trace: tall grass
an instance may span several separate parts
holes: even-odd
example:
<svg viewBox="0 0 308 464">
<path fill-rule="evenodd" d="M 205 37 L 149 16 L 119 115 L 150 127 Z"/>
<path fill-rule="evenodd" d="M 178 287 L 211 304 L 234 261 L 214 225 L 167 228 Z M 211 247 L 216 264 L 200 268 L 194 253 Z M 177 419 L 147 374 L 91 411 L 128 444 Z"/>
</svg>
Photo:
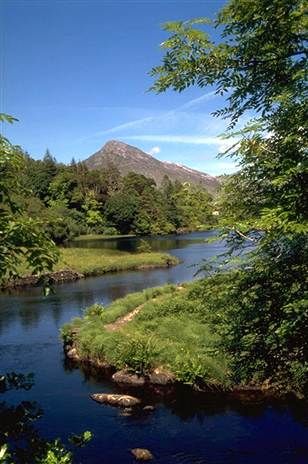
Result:
<svg viewBox="0 0 308 464">
<path fill-rule="evenodd" d="M 206 322 L 207 309 L 197 296 L 196 284 L 190 284 L 180 291 L 172 285 L 147 290 L 129 295 L 114 302 L 105 309 L 97 304 L 87 309 L 83 319 L 76 320 L 63 329 L 63 337 L 68 336 L 72 329 L 78 329 L 75 341 L 79 353 L 83 356 L 107 361 L 118 368 L 127 368 L 134 372 L 143 373 L 150 371 L 156 367 L 163 367 L 174 373 L 178 380 L 191 384 L 201 380 L 210 385 L 218 385 L 227 386 L 229 381 L 228 358 L 219 348 L 219 337 L 213 330 L 213 326 Z M 140 311 L 131 322 L 127 323 L 114 332 L 108 332 L 104 326 L 115 321 L 142 304 Z"/>
</svg>

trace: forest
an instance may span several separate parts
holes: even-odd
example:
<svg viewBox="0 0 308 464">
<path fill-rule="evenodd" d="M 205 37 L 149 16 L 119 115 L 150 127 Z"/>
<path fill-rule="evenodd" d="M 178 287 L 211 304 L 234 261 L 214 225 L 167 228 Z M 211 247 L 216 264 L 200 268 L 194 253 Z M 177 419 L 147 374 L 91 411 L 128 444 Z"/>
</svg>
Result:
<svg viewBox="0 0 308 464">
<path fill-rule="evenodd" d="M 114 164 L 110 164 L 106 170 L 89 170 L 84 163 L 72 161 L 70 165 L 59 164 L 47 149 L 42 160 L 35 160 L 15 146 L 13 149 L 19 151 L 24 164 L 22 184 L 19 195 L 19 200 L 26 214 L 30 217 L 40 219 L 46 232 L 55 243 L 60 244 L 76 236 L 84 234 L 102 234 L 107 235 L 126 234 L 147 235 L 166 234 L 183 231 L 196 230 L 203 227 L 210 227 L 216 222 L 213 213 L 213 198 L 204 188 L 188 184 L 172 183 L 166 175 L 161 186 L 157 187 L 154 180 L 133 172 L 123 177 Z"/>
</svg>

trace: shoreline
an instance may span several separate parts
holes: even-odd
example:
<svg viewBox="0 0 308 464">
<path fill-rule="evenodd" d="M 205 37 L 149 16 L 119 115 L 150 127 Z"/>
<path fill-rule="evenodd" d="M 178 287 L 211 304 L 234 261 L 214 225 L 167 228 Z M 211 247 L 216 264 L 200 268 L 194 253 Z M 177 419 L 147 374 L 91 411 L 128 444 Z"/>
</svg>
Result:
<svg viewBox="0 0 308 464">
<path fill-rule="evenodd" d="M 59 285 L 59 284 L 72 282 L 90 277 L 98 277 L 107 274 L 130 271 L 138 271 L 151 269 L 168 268 L 181 263 L 177 258 L 170 255 L 166 255 L 166 261 L 155 264 L 156 263 L 141 263 L 128 265 L 126 268 L 120 269 L 104 269 L 99 267 L 91 271 L 82 273 L 71 269 L 64 269 L 57 271 L 46 273 L 40 276 L 36 275 L 25 275 L 4 284 L 0 287 L 0 291 L 7 290 L 11 290 L 30 287 L 37 287 L 42 286 L 46 281 L 51 285 Z"/>
<path fill-rule="evenodd" d="M 231 396 L 235 396 L 245 401 L 249 399 L 253 401 L 268 398 L 278 399 L 292 397 L 298 400 L 307 400 L 303 392 L 280 381 L 267 378 L 259 382 L 251 381 L 236 384 L 230 376 L 225 378 L 219 375 L 207 376 L 202 376 L 203 371 L 196 362 L 196 369 L 193 362 L 182 370 L 178 367 L 177 358 L 156 357 L 156 362 L 149 362 L 151 346 L 147 345 L 137 345 L 137 357 L 148 356 L 147 363 L 140 366 L 126 357 L 125 350 L 125 333 L 127 341 L 134 341 L 134 334 L 138 343 L 142 343 L 142 339 L 138 339 L 138 329 L 136 332 L 136 323 L 139 330 L 144 330 L 141 313 L 146 312 L 152 321 L 156 308 L 164 308 L 164 300 L 173 301 L 186 301 L 189 286 L 182 284 L 171 287 L 159 287 L 129 295 L 114 301 L 107 309 L 96 305 L 90 307 L 84 317 L 76 319 L 62 327 L 63 347 L 66 361 L 85 368 L 91 368 L 96 369 L 108 379 L 118 385 L 122 385 L 128 388 L 162 389 L 162 395 L 165 390 L 175 389 L 181 385 L 201 394 L 214 393 Z M 111 339 L 118 346 L 124 347 L 124 358 L 113 356 Z M 98 349 L 89 342 L 89 333 L 93 340 L 98 336 L 101 348 L 106 343 L 106 349 Z M 155 319 L 159 318 L 160 331 L 164 323 L 162 313 L 160 318 L 159 311 Z M 177 352 L 182 349 L 185 355 L 185 345 L 175 345 Z M 119 333 L 120 338 L 112 337 L 114 333 Z M 85 319 L 87 332 L 83 328 Z M 102 323 L 102 332 L 98 330 Z M 164 335 L 167 327 L 161 331 Z M 132 329 L 125 330 L 126 325 Z M 215 365 L 215 357 L 211 363 Z M 154 324 L 150 322 L 153 331 Z M 163 346 L 163 339 L 159 343 Z M 133 322 L 136 317 L 138 322 Z M 189 324 L 186 319 L 184 324 Z M 146 350 L 144 355 L 142 349 Z M 178 325 L 177 330 L 181 330 Z"/>
<path fill-rule="evenodd" d="M 307 401 L 303 395 L 293 390 L 288 391 L 281 389 L 279 385 L 265 383 L 261 384 L 234 385 L 227 388 L 219 384 L 210 386 L 204 382 L 189 384 L 183 382 L 177 379 L 173 373 L 162 368 L 154 369 L 143 375 L 138 375 L 127 369 L 118 370 L 115 366 L 101 360 L 93 358 L 80 356 L 74 344 L 63 343 L 63 349 L 66 363 L 69 363 L 71 367 L 84 369 L 85 371 L 95 369 L 96 373 L 113 383 L 117 387 L 128 392 L 141 389 L 144 394 L 151 393 L 163 398 L 169 397 L 171 395 L 176 395 L 178 391 L 184 388 L 192 394 L 196 394 L 201 396 L 212 395 L 231 400 L 236 400 L 242 403 L 252 403 L 270 400 L 286 400 Z"/>
</svg>

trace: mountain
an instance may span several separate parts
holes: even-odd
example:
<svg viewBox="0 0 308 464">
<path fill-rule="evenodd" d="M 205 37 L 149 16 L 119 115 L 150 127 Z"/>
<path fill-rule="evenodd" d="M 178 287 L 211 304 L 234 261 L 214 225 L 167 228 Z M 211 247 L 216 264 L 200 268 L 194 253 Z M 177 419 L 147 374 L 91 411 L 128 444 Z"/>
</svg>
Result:
<svg viewBox="0 0 308 464">
<path fill-rule="evenodd" d="M 97 152 L 84 161 L 89 169 L 103 169 L 109 166 L 111 163 L 117 167 L 122 175 L 126 175 L 129 172 L 135 172 L 154 179 L 157 185 L 160 185 L 165 175 L 166 175 L 173 181 L 177 180 L 181 182 L 189 182 L 193 184 L 201 185 L 211 193 L 215 192 L 219 186 L 219 182 L 216 177 L 210 175 L 179 164 L 165 161 L 165 162 L 159 160 L 137 148 L 119 141 L 112 140 L 108 142 Z"/>
</svg>

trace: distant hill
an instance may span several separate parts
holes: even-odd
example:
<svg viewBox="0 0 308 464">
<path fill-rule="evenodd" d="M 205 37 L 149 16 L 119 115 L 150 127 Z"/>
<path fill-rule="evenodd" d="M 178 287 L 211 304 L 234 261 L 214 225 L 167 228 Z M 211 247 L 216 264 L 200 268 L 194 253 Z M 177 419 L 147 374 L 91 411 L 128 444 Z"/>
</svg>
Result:
<svg viewBox="0 0 308 464">
<path fill-rule="evenodd" d="M 154 179 L 157 185 L 160 185 L 165 175 L 166 175 L 173 181 L 177 180 L 181 182 L 189 182 L 193 184 L 201 185 L 211 193 L 215 192 L 219 186 L 219 182 L 217 178 L 208 174 L 201 172 L 179 164 L 168 162 L 164 162 L 159 160 L 137 148 L 119 141 L 112 140 L 108 142 L 97 152 L 84 161 L 89 169 L 103 169 L 112 163 L 118 168 L 122 175 L 126 175 L 129 172 L 135 172 Z"/>
</svg>

